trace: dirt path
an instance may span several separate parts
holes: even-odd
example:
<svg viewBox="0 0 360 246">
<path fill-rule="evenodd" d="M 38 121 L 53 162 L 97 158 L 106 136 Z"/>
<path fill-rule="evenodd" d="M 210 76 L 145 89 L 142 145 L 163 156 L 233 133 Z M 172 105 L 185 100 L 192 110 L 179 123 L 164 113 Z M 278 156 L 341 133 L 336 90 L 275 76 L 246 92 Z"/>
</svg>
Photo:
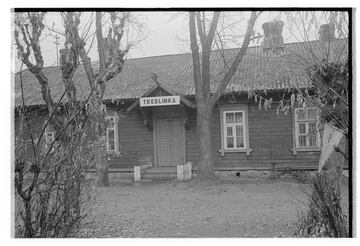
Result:
<svg viewBox="0 0 360 246">
<path fill-rule="evenodd" d="M 207 186 L 193 182 L 187 183 L 168 182 L 136 184 L 115 184 L 111 187 L 98 190 L 99 194 L 91 220 L 85 225 L 81 236 L 92 237 L 292 237 L 294 230 L 293 225 L 304 206 L 308 185 L 292 182 L 288 182 L 277 180 L 239 180 L 235 182 L 223 181 Z"/>
</svg>

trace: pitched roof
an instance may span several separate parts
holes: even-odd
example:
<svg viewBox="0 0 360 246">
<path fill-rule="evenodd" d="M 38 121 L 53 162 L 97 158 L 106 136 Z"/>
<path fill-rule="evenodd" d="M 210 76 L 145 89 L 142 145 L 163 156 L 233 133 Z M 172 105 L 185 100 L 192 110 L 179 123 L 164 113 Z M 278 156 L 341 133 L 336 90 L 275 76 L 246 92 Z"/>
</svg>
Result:
<svg viewBox="0 0 360 246">
<path fill-rule="evenodd" d="M 225 93 L 234 92 L 245 92 L 251 90 L 273 90 L 310 87 L 310 84 L 306 72 L 307 68 L 321 57 L 329 55 L 330 59 L 347 59 L 348 52 L 347 47 L 347 40 L 335 40 L 330 45 L 317 41 L 293 43 L 285 44 L 282 52 L 278 54 L 270 52 L 264 53 L 261 46 L 249 47 L 237 71 L 228 86 Z M 192 68 L 192 57 L 190 52 L 185 54 L 178 54 L 131 59 L 127 60 L 122 72 L 112 79 L 106 82 L 106 88 L 104 100 L 133 99 L 140 97 L 155 85 L 149 74 L 155 72 L 158 76 L 158 81 L 174 92 L 184 95 L 195 95 Z M 224 60 L 228 65 L 239 49 L 227 49 L 222 52 L 214 50 L 211 55 L 211 67 L 212 81 L 211 86 L 212 92 L 224 73 Z M 36 105 L 43 104 L 39 84 L 35 77 L 27 70 L 22 71 L 25 101 L 27 105 Z M 54 101 L 58 101 L 65 88 L 62 80 L 60 67 L 45 67 L 44 72 L 48 79 Z M 74 76 L 74 82 L 77 88 L 78 99 L 84 98 L 90 90 L 83 66 L 79 66 Z M 15 106 L 21 105 L 20 77 L 18 72 L 15 76 Z"/>
</svg>

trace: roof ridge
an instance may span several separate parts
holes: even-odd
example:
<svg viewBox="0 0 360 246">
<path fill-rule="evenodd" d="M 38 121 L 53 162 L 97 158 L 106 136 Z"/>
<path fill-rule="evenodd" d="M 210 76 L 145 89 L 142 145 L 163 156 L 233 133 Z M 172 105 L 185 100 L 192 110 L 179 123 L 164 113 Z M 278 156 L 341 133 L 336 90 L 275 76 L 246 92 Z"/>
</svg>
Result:
<svg viewBox="0 0 360 246">
<path fill-rule="evenodd" d="M 170 56 L 189 55 L 192 53 L 190 52 L 185 52 L 183 53 L 177 53 L 161 55 L 148 56 L 142 57 L 131 58 L 127 59 L 127 61 L 136 60 L 146 59 L 153 58 Z M 284 46 L 295 45 L 293 44 L 311 43 L 320 42 L 320 40 L 316 39 L 315 40 L 305 41 L 296 41 L 292 42 L 284 43 Z M 248 49 L 262 48 L 260 47 L 262 46 L 260 43 L 259 45 L 249 46 L 248 45 Z M 228 48 L 222 49 L 227 51 L 232 50 L 236 50 L 241 48 L 242 47 L 238 47 L 234 48 Z M 221 50 L 219 49 L 213 49 L 215 50 L 211 50 L 211 52 L 217 52 Z M 335 41 L 339 41 L 344 39 L 335 39 Z"/>
<path fill-rule="evenodd" d="M 142 57 L 131 58 L 125 59 L 128 61 L 132 61 L 148 59 L 162 57 L 180 56 L 187 55 L 191 55 L 191 52 L 186 52 L 184 53 L 177 53 L 161 55 L 150 56 Z M 317 40 L 303 41 L 299 41 L 284 43 L 284 46 L 295 45 L 293 44 L 312 43 L 319 42 L 319 40 L 315 39 Z M 259 48 L 261 48 L 261 44 L 258 45 L 250 46 L 249 45 L 248 50 Z M 235 47 L 237 48 L 228 48 L 222 50 L 228 51 L 240 49 L 240 47 Z M 61 66 L 57 66 L 53 65 L 54 66 L 49 66 L 43 68 L 56 68 Z M 90 62 L 93 64 L 100 62 L 97 60 L 95 60 Z M 221 50 L 219 49 L 215 49 L 210 52 L 218 52 Z M 334 39 L 337 41 L 343 40 L 345 39 Z M 28 70 L 27 68 L 23 70 L 22 71 L 24 71 Z M 18 74 L 20 71 L 19 71 L 14 74 Z"/>
</svg>

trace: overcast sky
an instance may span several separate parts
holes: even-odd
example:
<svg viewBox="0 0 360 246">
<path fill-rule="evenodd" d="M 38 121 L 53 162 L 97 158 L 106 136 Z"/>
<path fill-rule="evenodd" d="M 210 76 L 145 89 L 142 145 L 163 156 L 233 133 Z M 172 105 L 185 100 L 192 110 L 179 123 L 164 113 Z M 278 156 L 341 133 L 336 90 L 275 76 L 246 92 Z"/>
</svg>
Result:
<svg viewBox="0 0 360 246">
<path fill-rule="evenodd" d="M 141 42 L 135 48 L 131 49 L 128 55 L 128 58 L 132 58 L 154 56 L 190 52 L 190 47 L 188 41 L 189 37 L 188 30 L 188 17 L 187 13 L 171 12 L 133 12 L 134 16 L 141 22 L 145 24 L 144 28 L 144 32 L 147 33 L 147 38 Z M 48 28 L 45 28 L 43 38 L 41 42 L 42 51 L 45 62 L 45 66 L 52 66 L 56 65 L 57 57 L 56 47 L 55 43 L 54 32 L 49 35 Z M 45 25 L 49 27 L 53 26 L 58 30 L 62 29 L 62 20 L 60 14 L 56 12 L 46 14 Z M 273 20 L 275 18 L 284 18 L 279 15 L 279 12 L 264 12 L 257 21 L 255 28 L 256 32 L 263 33 L 261 26 L 264 22 Z M 285 42 L 290 42 L 299 41 L 294 38 L 294 36 L 289 34 L 288 30 L 284 26 L 283 34 Z M 239 21 L 240 25 L 239 33 L 244 33 L 247 17 L 246 15 L 243 21 Z M 93 49 L 89 54 L 92 60 L 93 61 L 98 59 L 97 56 L 96 49 Z M 83 13 L 82 17 L 86 20 L 89 19 L 90 13 Z M 60 39 L 58 49 L 63 48 L 63 40 Z M 20 62 L 16 62 L 16 70 L 18 70 Z M 230 12 L 231 15 L 235 15 L 235 12 Z"/>
<path fill-rule="evenodd" d="M 128 58 L 135 58 L 139 57 L 163 55 L 175 53 L 179 53 L 188 52 L 189 50 L 184 41 L 179 41 L 177 37 L 187 34 L 187 25 L 184 15 L 179 15 L 178 13 L 170 12 L 134 12 L 133 14 L 139 21 L 144 23 L 144 31 L 148 36 L 135 47 L 131 49 L 128 55 Z M 55 38 L 49 35 L 43 42 L 43 49 L 44 57 L 46 57 L 46 65 L 56 65 L 56 47 L 54 43 Z M 47 24 L 51 25 L 53 20 L 55 23 L 55 27 L 61 25 L 61 19 L 58 13 L 50 13 L 46 19 Z M 93 50 L 90 55 L 92 60 L 96 60 L 96 50 Z M 86 12 L 83 16 L 88 16 Z M 63 47 L 62 43 L 59 47 Z"/>
</svg>

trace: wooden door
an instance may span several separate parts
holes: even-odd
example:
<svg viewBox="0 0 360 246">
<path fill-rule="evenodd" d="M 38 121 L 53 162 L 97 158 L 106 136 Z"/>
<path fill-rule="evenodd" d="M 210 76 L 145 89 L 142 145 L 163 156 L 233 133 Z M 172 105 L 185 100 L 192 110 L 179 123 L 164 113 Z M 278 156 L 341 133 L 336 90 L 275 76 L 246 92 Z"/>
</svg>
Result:
<svg viewBox="0 0 360 246">
<path fill-rule="evenodd" d="M 184 163 L 185 159 L 185 142 L 184 121 L 180 119 L 156 119 L 156 131 L 155 135 L 156 139 L 156 146 L 155 153 L 157 161 L 157 166 L 176 166 L 177 164 Z"/>
</svg>

